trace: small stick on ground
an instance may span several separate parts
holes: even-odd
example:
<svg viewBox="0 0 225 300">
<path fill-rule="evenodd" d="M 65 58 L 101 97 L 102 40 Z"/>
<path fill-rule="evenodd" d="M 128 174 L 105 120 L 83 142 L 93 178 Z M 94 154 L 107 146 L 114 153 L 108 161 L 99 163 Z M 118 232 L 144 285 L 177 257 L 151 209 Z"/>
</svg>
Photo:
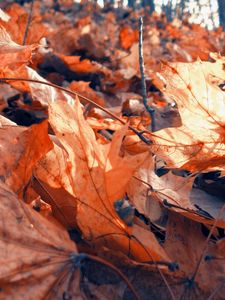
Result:
<svg viewBox="0 0 225 300">
<path fill-rule="evenodd" d="M 30 11 L 29 13 L 28 20 L 27 22 L 25 31 L 23 41 L 23 45 L 25 45 L 27 40 L 28 34 L 29 29 L 32 17 L 33 8 L 34 2 L 34 0 L 32 0 L 31 3 Z"/>
<path fill-rule="evenodd" d="M 144 63 L 143 52 L 143 19 L 141 16 L 139 19 L 139 64 L 140 68 L 141 80 L 142 93 L 143 103 L 145 107 L 151 118 L 151 130 L 152 132 L 155 131 L 155 126 L 154 109 L 148 105 L 146 88 L 145 75 Z"/>
</svg>

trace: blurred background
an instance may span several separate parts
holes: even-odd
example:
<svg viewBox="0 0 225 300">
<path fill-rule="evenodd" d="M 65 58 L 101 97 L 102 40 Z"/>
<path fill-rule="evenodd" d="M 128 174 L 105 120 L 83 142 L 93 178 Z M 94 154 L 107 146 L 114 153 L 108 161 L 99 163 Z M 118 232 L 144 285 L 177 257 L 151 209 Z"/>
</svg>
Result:
<svg viewBox="0 0 225 300">
<path fill-rule="evenodd" d="M 158 13 L 164 13 L 168 21 L 171 21 L 175 18 L 182 19 L 188 17 L 190 22 L 196 23 L 206 27 L 210 30 L 221 26 L 225 29 L 225 0 L 89 0 L 106 9 L 115 8 L 128 8 L 136 10 L 143 8 L 149 10 L 149 13 L 153 13 L 154 11 Z M 73 2 L 73 0 L 44 0 L 45 3 L 53 2 L 57 5 Z M 26 2 L 31 2 L 31 0 L 19 0 L 15 1 L 11 0 L 1 0 L 0 4 L 4 4 L 16 2 L 22 4 Z M 86 2 L 88 1 L 83 1 L 75 0 L 75 2 Z M 34 0 L 39 1 L 41 0 Z"/>
</svg>

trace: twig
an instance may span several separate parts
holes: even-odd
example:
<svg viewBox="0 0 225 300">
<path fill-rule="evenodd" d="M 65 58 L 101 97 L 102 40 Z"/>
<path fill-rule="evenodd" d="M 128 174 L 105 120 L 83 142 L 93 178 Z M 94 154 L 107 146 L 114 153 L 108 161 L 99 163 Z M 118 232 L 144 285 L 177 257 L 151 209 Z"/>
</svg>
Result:
<svg viewBox="0 0 225 300">
<path fill-rule="evenodd" d="M 34 2 L 34 0 L 32 0 L 31 3 L 30 11 L 29 13 L 28 20 L 27 22 L 25 31 L 23 41 L 23 45 L 27 44 L 26 43 L 29 29 L 32 17 L 33 8 Z"/>
<path fill-rule="evenodd" d="M 117 120 L 124 125 L 126 124 L 126 122 L 111 112 L 107 109 L 96 103 L 92 100 L 74 91 L 72 91 L 68 89 L 46 81 L 37 80 L 33 79 L 21 78 L 12 78 L 4 77 L 0 78 L 0 84 L 1 82 L 14 81 L 20 81 L 37 83 L 53 87 L 54 88 L 58 89 L 67 93 L 73 96 L 76 96 L 92 104 L 96 107 L 100 109 L 112 117 L 112 118 Z M 143 135 L 143 134 L 147 132 L 137 130 L 131 126 L 128 126 L 128 128 L 134 132 L 143 142 L 149 145 L 152 144 L 151 140 L 150 140 Z"/>
<path fill-rule="evenodd" d="M 151 131 L 155 131 L 155 126 L 154 109 L 150 106 L 149 105 L 147 99 L 146 85 L 145 78 L 144 60 L 143 53 L 143 19 L 141 16 L 139 19 L 139 63 L 141 78 L 141 83 L 142 93 L 143 103 L 145 107 L 151 118 Z"/>
</svg>

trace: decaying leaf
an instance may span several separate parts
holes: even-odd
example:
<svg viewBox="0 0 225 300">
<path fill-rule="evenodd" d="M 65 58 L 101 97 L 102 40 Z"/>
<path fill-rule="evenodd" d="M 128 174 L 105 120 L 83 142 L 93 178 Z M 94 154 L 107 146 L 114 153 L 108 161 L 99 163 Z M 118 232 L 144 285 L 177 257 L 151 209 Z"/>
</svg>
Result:
<svg viewBox="0 0 225 300">
<path fill-rule="evenodd" d="M 73 257 L 76 257 L 77 251 L 75 244 L 70 240 L 66 231 L 59 229 L 19 200 L 15 195 L 6 185 L 0 182 L 0 192 L 1 196 L 0 207 L 1 222 L 0 229 L 0 242 L 1 256 L 0 261 L 1 265 L 0 274 L 0 286 L 1 288 L 0 299 L 34 299 L 34 294 L 36 299 L 54 299 L 66 297 L 71 297 L 74 299 L 82 299 L 79 289 L 79 271 L 74 264 Z"/>
<path fill-rule="evenodd" d="M 27 123 L 23 116 L 20 123 L 30 128 L 17 126 L 0 115 L 0 221 L 0 248 L 1 252 L 0 285 L 0 299 L 61 299 L 65 300 L 84 299 L 108 299 L 129 300 L 140 296 L 141 300 L 162 299 L 208 299 L 223 300 L 225 291 L 224 270 L 224 231 L 225 225 L 223 187 L 224 179 L 217 179 L 225 173 L 224 106 L 225 58 L 215 53 L 210 55 L 212 62 L 194 61 L 199 57 L 204 60 L 208 60 L 210 50 L 224 53 L 224 33 L 219 29 L 211 32 L 197 25 L 192 25 L 186 20 L 175 19 L 170 24 L 164 15 L 146 13 L 144 18 L 143 45 L 147 99 L 154 107 L 155 132 L 149 132 L 148 127 L 151 121 L 143 106 L 139 58 L 138 32 L 137 19 L 143 12 L 121 9 L 113 9 L 105 0 L 103 11 L 95 2 L 65 0 L 61 1 L 31 1 L 21 6 L 16 3 L 7 9 L 7 14 L 0 10 L 0 80 L 13 86 L 13 90 L 1 89 L 0 113 L 14 120 L 13 115 L 21 111 L 35 112 L 38 117 Z M 66 87 L 73 90 L 99 104 L 97 109 L 93 109 L 81 95 L 82 102 L 61 91 Z M 216 187 L 220 189 L 217 197 L 205 193 Z M 119 270 L 123 270 L 132 281 L 131 285 Z M 106 112 L 113 112 L 116 120 L 112 120 Z M 47 118 L 47 108 L 49 119 L 39 124 L 31 125 Z M 160 74 L 160 59 L 165 61 Z M 132 131 L 131 126 L 139 131 L 139 136 Z M 78 253 L 76 246 L 81 250 L 90 254 Z M 145 143 L 143 137 L 147 138 L 153 143 Z M 203 175 L 202 171 L 215 171 Z M 188 176 L 183 169 L 191 171 Z"/>
<path fill-rule="evenodd" d="M 223 299 L 225 290 L 224 279 L 222 275 L 225 271 L 224 259 L 220 260 L 218 256 L 217 248 L 211 240 L 207 246 L 206 237 L 202 234 L 201 225 L 191 220 L 185 218 L 174 213 L 170 213 L 167 228 L 167 233 L 166 237 L 165 248 L 173 257 L 175 261 L 179 264 L 180 274 L 184 279 L 182 297 L 188 297 L 188 295 L 196 299 L 207 299 L 212 293 L 218 289 L 216 295 L 216 299 Z M 204 258 L 201 260 L 202 253 Z M 179 247 L 176 246 L 179 242 Z M 185 278 L 186 280 L 186 286 L 185 283 Z M 188 280 L 190 284 L 188 285 Z"/>
</svg>

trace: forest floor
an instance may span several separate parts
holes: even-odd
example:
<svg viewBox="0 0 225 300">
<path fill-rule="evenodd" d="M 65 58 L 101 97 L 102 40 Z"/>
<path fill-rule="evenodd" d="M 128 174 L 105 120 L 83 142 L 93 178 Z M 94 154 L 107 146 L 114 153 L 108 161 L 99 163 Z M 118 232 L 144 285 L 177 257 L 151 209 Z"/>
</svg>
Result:
<svg viewBox="0 0 225 300">
<path fill-rule="evenodd" d="M 0 270 L 0 299 L 124 299 L 158 300 L 169 299 L 225 299 L 225 135 L 224 131 L 225 83 L 225 34 L 221 28 L 210 31 L 196 24 L 190 24 L 187 16 L 168 22 L 165 15 L 149 14 L 147 10 L 134 11 L 124 8 L 100 7 L 89 2 L 80 4 L 64 0 L 60 6 L 50 1 L 36 1 L 22 6 L 4 1 L 0 13 L 0 126 L 0 179 L 1 200 L 0 205 L 0 245 L 2 266 Z"/>
</svg>

